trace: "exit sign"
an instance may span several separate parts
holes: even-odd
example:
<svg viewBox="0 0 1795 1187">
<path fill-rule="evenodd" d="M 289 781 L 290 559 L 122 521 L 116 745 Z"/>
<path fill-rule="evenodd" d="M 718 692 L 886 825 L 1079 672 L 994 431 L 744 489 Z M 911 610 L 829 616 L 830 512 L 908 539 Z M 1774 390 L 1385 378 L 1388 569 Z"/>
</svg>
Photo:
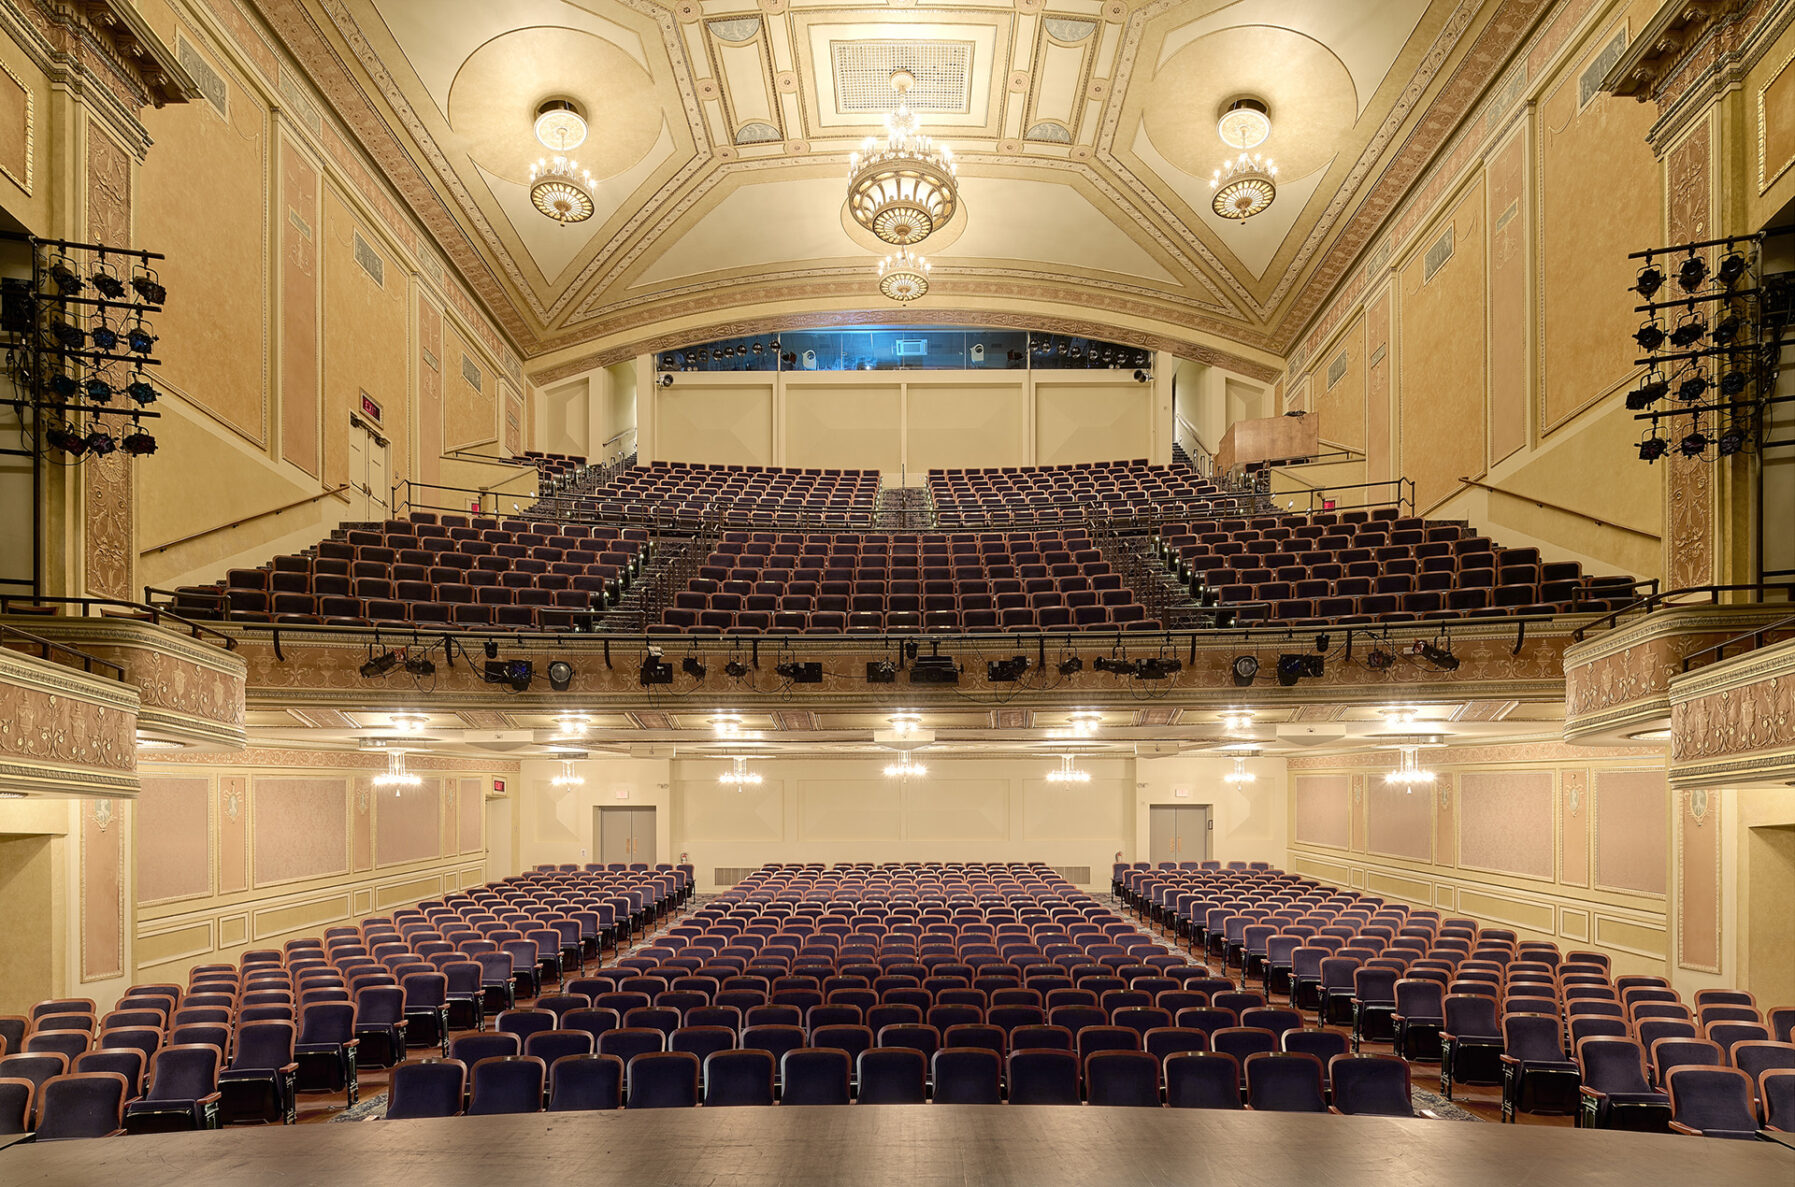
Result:
<svg viewBox="0 0 1795 1187">
<path fill-rule="evenodd" d="M 364 391 L 360 393 L 362 412 L 378 423 L 382 420 L 381 406 Z"/>
</svg>

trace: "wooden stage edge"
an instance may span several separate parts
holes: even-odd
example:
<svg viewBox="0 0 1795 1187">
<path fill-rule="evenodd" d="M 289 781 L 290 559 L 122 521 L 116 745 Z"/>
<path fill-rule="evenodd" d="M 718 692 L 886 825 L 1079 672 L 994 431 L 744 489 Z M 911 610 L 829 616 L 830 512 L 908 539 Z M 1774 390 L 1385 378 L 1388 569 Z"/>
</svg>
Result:
<svg viewBox="0 0 1795 1187">
<path fill-rule="evenodd" d="M 0 1151 L 0 1182 L 10 1187 L 70 1184 L 134 1187 L 263 1184 L 299 1187 L 406 1181 L 429 1187 L 492 1187 L 512 1183 L 767 1184 L 1015 1185 L 1026 1187 L 1216 1184 L 1239 1187 L 1525 1187 L 1529 1184 L 1630 1187 L 1648 1184 L 1786 1187 L 1795 1183 L 1795 1152 L 1773 1143 L 1429 1120 L 1080 1107 L 855 1105 L 547 1114 L 296 1126 L 23 1145 Z"/>
</svg>

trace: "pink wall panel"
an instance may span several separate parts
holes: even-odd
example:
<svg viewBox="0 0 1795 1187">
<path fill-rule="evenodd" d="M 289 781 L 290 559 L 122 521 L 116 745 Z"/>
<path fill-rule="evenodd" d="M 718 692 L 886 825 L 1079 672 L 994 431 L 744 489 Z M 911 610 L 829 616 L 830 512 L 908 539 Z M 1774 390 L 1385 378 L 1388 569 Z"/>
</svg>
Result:
<svg viewBox="0 0 1795 1187">
<path fill-rule="evenodd" d="M 1444 866 L 1454 866 L 1458 860 L 1455 850 L 1456 830 L 1456 799 L 1453 793 L 1454 775 L 1442 772 L 1437 778 L 1433 793 L 1436 805 L 1435 814 L 1435 833 L 1434 864 Z"/>
<path fill-rule="evenodd" d="M 484 848 L 483 826 L 484 822 L 484 795 L 487 782 L 486 778 L 464 778 L 459 781 L 461 790 L 458 805 L 460 815 L 459 838 L 461 853 L 481 852 Z"/>
<path fill-rule="evenodd" d="M 1551 771 L 1464 772 L 1459 797 L 1459 853 L 1462 866 L 1547 879 L 1554 876 L 1554 777 Z"/>
<path fill-rule="evenodd" d="M 379 866 L 437 858 L 441 852 L 441 834 L 442 780 L 426 776 L 419 787 L 402 789 L 399 794 L 379 788 L 374 796 L 375 814 L 376 861 Z"/>
<path fill-rule="evenodd" d="M 1347 775 L 1298 775 L 1292 780 L 1295 800 L 1295 820 L 1293 839 L 1299 843 L 1321 845 L 1344 849 L 1349 845 L 1350 782 Z"/>
<path fill-rule="evenodd" d="M 441 822 L 442 832 L 440 853 L 444 855 L 453 855 L 459 853 L 458 829 L 460 817 L 459 808 L 460 780 L 445 777 L 442 781 L 443 791 L 443 806 L 441 814 Z"/>
<path fill-rule="evenodd" d="M 81 909 L 81 978 L 84 983 L 122 975 L 124 970 L 124 902 L 125 870 L 123 844 L 124 818 L 129 810 L 126 801 L 108 799 L 81 801 L 81 864 L 80 875 Z"/>
<path fill-rule="evenodd" d="M 1589 885 L 1589 826 L 1594 808 L 1589 789 L 1588 771 L 1580 769 L 1567 769 L 1562 772 L 1560 880 L 1570 885 L 1585 886 Z"/>
<path fill-rule="evenodd" d="M 252 804 L 254 813 L 255 881 L 257 886 L 348 873 L 347 781 L 342 778 L 304 778 L 258 777 L 253 781 Z"/>
<path fill-rule="evenodd" d="M 1380 776 L 1370 776 L 1367 787 L 1367 847 L 1369 852 L 1421 861 L 1431 861 L 1433 824 L 1433 787 L 1422 787 L 1412 790 L 1386 783 Z"/>
<path fill-rule="evenodd" d="M 247 776 L 220 776 L 219 789 L 218 845 L 219 894 L 239 893 L 248 889 L 248 822 L 250 813 Z"/>
<path fill-rule="evenodd" d="M 204 777 L 192 778 L 144 777 L 135 807 L 137 824 L 134 836 L 136 847 L 137 899 L 142 904 L 209 894 L 212 890 L 210 780 Z"/>
<path fill-rule="evenodd" d="M 1713 973 L 1721 973 L 1721 877 L 1720 812 L 1722 791 L 1685 791 L 1678 795 L 1679 868 L 1678 887 L 1678 966 Z"/>
<path fill-rule="evenodd" d="M 1667 892 L 1669 791 L 1665 771 L 1658 770 L 1635 771 L 1598 771 L 1593 782 L 1596 837 L 1594 882 L 1600 887 L 1658 895 Z"/>
</svg>

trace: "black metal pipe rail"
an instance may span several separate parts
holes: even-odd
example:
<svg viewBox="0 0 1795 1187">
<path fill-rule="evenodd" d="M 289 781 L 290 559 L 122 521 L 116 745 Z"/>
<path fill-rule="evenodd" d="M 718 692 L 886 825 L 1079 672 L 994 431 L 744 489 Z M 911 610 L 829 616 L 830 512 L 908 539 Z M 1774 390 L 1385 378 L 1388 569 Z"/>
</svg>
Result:
<svg viewBox="0 0 1795 1187">
<path fill-rule="evenodd" d="M 52 660 L 58 655 L 66 656 L 75 661 L 89 674 L 93 674 L 96 667 L 109 670 L 115 680 L 125 681 L 125 670 L 122 665 L 101 659 L 88 653 L 6 624 L 0 624 L 0 646 L 8 646 L 18 650 L 16 645 L 8 642 L 15 640 L 39 649 L 43 659 Z"/>
<path fill-rule="evenodd" d="M 1726 657 L 1726 651 L 1734 645 L 1747 640 L 1751 641 L 1750 651 L 1765 646 L 1769 635 L 1783 631 L 1795 638 L 1795 614 L 1775 622 L 1733 636 L 1713 646 L 1685 657 L 1682 661 L 1682 671 L 1687 673 L 1706 657 L 1713 656 L 1713 662 L 1718 662 Z"/>
<path fill-rule="evenodd" d="M 1658 581 L 1654 578 L 1650 583 L 1653 588 L 1651 592 L 1589 624 L 1579 627 L 1574 634 L 1575 641 L 1582 641 L 1590 630 L 1599 628 L 1614 629 L 1621 617 L 1638 612 L 1649 613 L 1677 598 L 1692 595 L 1706 595 L 1707 604 L 1719 604 L 1719 595 L 1723 593 L 1742 592 L 1768 593 L 1779 592 L 1784 595 L 1784 600 L 1795 601 L 1795 582 L 1731 584 L 1686 587 L 1665 591 L 1658 590 Z M 1687 604 L 1703 604 L 1699 601 Z"/>
<path fill-rule="evenodd" d="M 0 614 L 19 613 L 18 607 L 24 607 L 27 614 L 31 608 L 50 605 L 75 607 L 79 609 L 78 617 L 90 617 L 97 611 L 120 609 L 132 612 L 132 616 L 146 619 L 153 625 L 176 624 L 195 638 L 215 637 L 226 650 L 233 650 L 238 642 L 235 637 L 212 626 L 190 619 L 171 610 L 168 605 L 156 605 L 149 600 L 155 594 L 165 594 L 172 599 L 174 593 L 146 586 L 144 603 L 114 599 L 55 596 L 0 595 Z"/>
</svg>

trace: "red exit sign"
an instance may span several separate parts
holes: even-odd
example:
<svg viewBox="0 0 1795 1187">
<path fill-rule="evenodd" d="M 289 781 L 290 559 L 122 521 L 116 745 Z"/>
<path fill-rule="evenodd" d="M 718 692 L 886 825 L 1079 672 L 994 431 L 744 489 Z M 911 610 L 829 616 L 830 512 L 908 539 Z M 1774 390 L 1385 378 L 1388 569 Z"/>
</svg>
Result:
<svg viewBox="0 0 1795 1187">
<path fill-rule="evenodd" d="M 382 420 L 381 406 L 365 392 L 361 392 L 361 408 L 363 413 L 377 422 Z"/>
</svg>

